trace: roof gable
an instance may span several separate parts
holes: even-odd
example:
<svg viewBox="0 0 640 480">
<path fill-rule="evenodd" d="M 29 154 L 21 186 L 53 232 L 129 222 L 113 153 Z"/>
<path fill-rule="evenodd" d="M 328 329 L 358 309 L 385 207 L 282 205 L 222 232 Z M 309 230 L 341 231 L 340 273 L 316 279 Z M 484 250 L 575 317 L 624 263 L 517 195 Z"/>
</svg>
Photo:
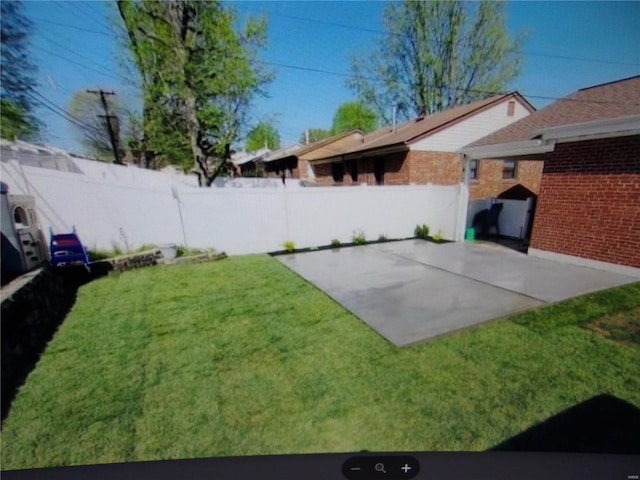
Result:
<svg viewBox="0 0 640 480">
<path fill-rule="evenodd" d="M 531 112 L 536 110 L 519 93 L 514 92 L 507 94 L 497 95 L 481 100 L 458 106 L 427 116 L 420 117 L 397 125 L 395 129 L 391 126 L 386 126 L 353 141 L 350 145 L 346 141 L 342 150 L 334 148 L 322 156 L 317 154 L 313 159 L 325 159 L 350 154 L 380 150 L 385 150 L 393 146 L 405 148 L 409 145 L 445 129 L 477 114 L 501 102 L 513 99 L 517 101 Z M 334 143 L 333 147 L 338 147 Z"/>
<path fill-rule="evenodd" d="M 640 112 L 640 75 L 630 78 L 585 88 L 577 91 L 518 121 L 470 144 L 469 147 L 473 147 L 523 141 L 535 138 L 542 129 L 552 127 L 636 115 Z"/>
</svg>

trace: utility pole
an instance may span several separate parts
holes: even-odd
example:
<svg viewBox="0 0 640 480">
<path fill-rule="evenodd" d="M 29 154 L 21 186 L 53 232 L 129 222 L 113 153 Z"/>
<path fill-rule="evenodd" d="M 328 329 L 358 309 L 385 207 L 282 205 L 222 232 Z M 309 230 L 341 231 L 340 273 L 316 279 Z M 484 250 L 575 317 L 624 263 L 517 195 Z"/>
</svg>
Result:
<svg viewBox="0 0 640 480">
<path fill-rule="evenodd" d="M 105 118 L 107 125 L 111 143 L 112 149 L 114 156 L 114 161 L 113 163 L 121 165 L 123 164 L 119 157 L 115 136 L 111 122 L 111 118 L 118 118 L 114 115 L 110 115 L 106 99 L 106 95 L 115 95 L 115 92 L 106 92 L 101 89 L 97 91 L 95 90 L 87 90 L 88 93 L 96 94 L 100 95 L 102 104 L 106 115 L 99 115 L 100 118 Z"/>
</svg>

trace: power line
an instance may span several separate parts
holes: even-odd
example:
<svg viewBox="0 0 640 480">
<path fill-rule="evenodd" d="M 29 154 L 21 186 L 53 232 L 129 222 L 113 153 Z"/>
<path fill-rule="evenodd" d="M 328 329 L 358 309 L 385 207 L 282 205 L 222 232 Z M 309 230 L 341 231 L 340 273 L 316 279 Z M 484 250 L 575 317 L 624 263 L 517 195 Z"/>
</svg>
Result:
<svg viewBox="0 0 640 480">
<path fill-rule="evenodd" d="M 96 131 L 95 127 L 92 126 L 78 119 L 61 108 L 33 89 L 34 94 L 35 93 L 43 99 L 38 98 L 29 92 L 25 92 L 28 96 L 45 108 L 68 121 L 82 128 L 88 128 Z M 45 101 L 49 103 L 54 106 L 48 105 Z"/>
<path fill-rule="evenodd" d="M 41 98 L 40 102 L 42 105 L 42 101 L 46 102 L 51 106 L 59 111 L 61 116 L 64 116 L 68 120 L 74 123 L 79 126 L 92 129 L 98 131 L 96 127 L 86 122 L 72 114 L 65 109 L 61 107 L 33 88 L 29 87 L 29 90 L 34 94 Z"/>
<path fill-rule="evenodd" d="M 616 65 L 635 66 L 640 66 L 640 63 L 628 62 L 600 59 L 537 52 L 533 52 L 524 50 L 512 50 L 512 52 L 524 55 L 544 57 L 565 60 L 599 63 Z M 294 20 L 327 25 L 350 30 L 378 34 L 386 34 L 390 33 L 382 30 L 361 27 L 323 20 L 314 19 L 274 12 L 270 12 L 270 15 L 277 16 Z M 35 18 L 34 20 L 90 33 L 98 34 L 110 37 L 117 38 L 115 32 L 109 33 L 97 30 L 88 29 L 49 20 Z M 97 21 L 104 26 L 104 23 L 92 17 L 91 21 Z M 91 18 L 88 14 L 84 13 L 86 17 Z M 256 11 L 251 9 L 244 9 L 250 11 Z"/>
<path fill-rule="evenodd" d="M 106 66 L 99 63 L 93 59 L 77 52 L 46 36 L 40 34 L 41 38 L 45 39 L 48 42 L 69 53 L 75 56 L 82 58 L 100 68 L 105 72 L 109 72 L 109 68 Z M 109 76 L 112 73 L 108 73 Z"/>
<path fill-rule="evenodd" d="M 117 36 L 117 32 L 114 30 L 113 26 L 106 22 L 104 17 L 103 12 L 99 12 L 89 7 L 88 3 L 93 3 L 91 2 L 64 2 L 72 7 L 75 12 L 79 12 L 81 14 L 91 22 L 97 24 L 102 27 L 107 31 Z"/>
<path fill-rule="evenodd" d="M 382 35 L 392 35 L 397 36 L 401 35 L 382 30 L 343 24 L 340 23 L 285 14 L 277 12 L 270 12 L 270 15 L 277 16 L 294 20 L 332 26 L 349 30 Z M 509 50 L 513 53 L 532 56 L 537 56 L 567 60 L 618 65 L 633 66 L 640 66 L 640 63 L 627 62 L 590 58 L 553 54 L 538 52 L 534 52 L 523 50 Z M 244 9 L 246 10 L 255 12 L 255 10 L 249 9 Z"/>
<path fill-rule="evenodd" d="M 551 54 L 536 52 L 518 51 L 514 49 L 514 53 L 520 53 L 525 55 L 546 57 L 567 60 L 579 61 L 588 62 L 608 64 L 616 65 L 635 66 L 640 66 L 640 63 L 635 63 L 615 61 L 610 60 L 594 59 L 587 58 L 581 57 L 576 57 L 563 55 Z"/>
<path fill-rule="evenodd" d="M 276 62 L 270 61 L 256 60 L 256 63 L 260 63 L 275 66 L 302 71 L 306 71 L 331 75 L 345 77 L 350 77 L 351 74 L 320 69 L 311 67 L 306 67 L 287 64 Z M 367 79 L 372 80 L 376 80 L 373 78 L 367 77 Z"/>
<path fill-rule="evenodd" d="M 115 38 L 116 36 L 115 34 L 103 32 L 98 30 L 79 27 L 50 20 L 37 18 L 33 18 L 34 21 L 39 22 L 55 25 L 76 30 L 94 34 L 97 34 L 109 37 Z"/>
<path fill-rule="evenodd" d="M 286 64 L 277 62 L 265 61 L 258 61 L 256 62 L 285 68 L 303 71 L 308 71 L 314 73 L 320 73 L 337 76 L 346 77 L 351 77 L 351 74 L 307 67 Z M 626 104 L 629 102 L 621 102 L 602 100 L 591 100 L 569 99 L 565 97 L 556 97 L 537 95 L 521 95 L 531 98 L 547 100 L 562 100 L 589 103 L 614 104 Z M 495 91 L 489 91 L 474 89 L 467 89 L 459 87 L 455 87 L 448 85 L 442 85 L 442 88 L 481 94 L 489 96 L 504 94 L 509 92 Z M 377 78 L 365 76 L 363 78 L 374 81 L 378 80 Z M 433 86 L 429 88 L 434 88 Z"/>
<path fill-rule="evenodd" d="M 64 56 L 46 49 L 40 46 L 34 45 L 33 47 L 46 53 L 62 59 L 68 62 L 76 65 L 86 69 L 117 80 L 121 80 L 120 78 L 110 73 L 105 71 L 101 71 L 97 69 L 68 58 Z"/>
</svg>

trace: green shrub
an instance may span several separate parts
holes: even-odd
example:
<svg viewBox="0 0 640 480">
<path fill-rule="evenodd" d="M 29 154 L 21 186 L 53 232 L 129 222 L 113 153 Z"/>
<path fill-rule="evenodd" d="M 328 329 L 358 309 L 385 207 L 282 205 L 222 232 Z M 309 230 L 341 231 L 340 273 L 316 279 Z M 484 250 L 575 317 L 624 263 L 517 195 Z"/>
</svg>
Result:
<svg viewBox="0 0 640 480">
<path fill-rule="evenodd" d="M 366 239 L 365 235 L 363 231 L 359 231 L 358 233 L 354 233 L 352 240 L 355 245 L 362 245 L 366 243 Z"/>
<path fill-rule="evenodd" d="M 87 250 L 87 254 L 90 262 L 93 262 L 113 258 L 119 256 L 123 254 L 123 252 L 118 246 L 114 246 L 111 250 L 93 249 Z"/>
<path fill-rule="evenodd" d="M 439 241 L 444 239 L 444 234 L 443 230 L 438 230 L 438 232 L 437 233 L 433 235 L 433 239 Z"/>
<path fill-rule="evenodd" d="M 284 247 L 287 252 L 292 253 L 295 249 L 295 244 L 293 241 L 289 240 L 288 240 L 283 243 L 283 245 Z"/>
<path fill-rule="evenodd" d="M 417 225 L 414 231 L 414 235 L 419 238 L 426 239 L 429 237 L 429 229 L 428 225 L 424 224 L 422 225 Z"/>
<path fill-rule="evenodd" d="M 331 242 L 332 249 L 333 248 L 338 248 L 342 245 L 341 244 L 340 240 L 336 239 L 332 239 Z"/>
<path fill-rule="evenodd" d="M 180 245 L 179 244 L 176 248 L 176 257 L 192 256 L 204 253 L 205 252 L 199 249 L 191 248 L 190 248 Z"/>
</svg>

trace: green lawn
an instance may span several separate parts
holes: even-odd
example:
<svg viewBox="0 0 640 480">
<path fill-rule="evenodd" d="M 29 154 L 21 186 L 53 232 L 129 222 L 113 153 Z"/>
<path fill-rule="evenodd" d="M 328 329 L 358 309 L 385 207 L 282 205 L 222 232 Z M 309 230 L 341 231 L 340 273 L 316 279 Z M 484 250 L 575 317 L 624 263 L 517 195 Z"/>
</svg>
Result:
<svg viewBox="0 0 640 480">
<path fill-rule="evenodd" d="M 484 450 L 575 404 L 606 392 L 640 406 L 640 349 L 636 334 L 627 332 L 623 324 L 636 324 L 640 305 L 640 283 L 576 299 L 399 350 L 314 287 L 270 257 L 256 254 L 200 265 L 154 267 L 109 276 L 82 287 L 75 306 L 15 400 L 2 432 L 2 469 L 60 465 L 211 456 L 374 450 Z M 606 338 L 610 318 L 614 333 Z"/>
</svg>

